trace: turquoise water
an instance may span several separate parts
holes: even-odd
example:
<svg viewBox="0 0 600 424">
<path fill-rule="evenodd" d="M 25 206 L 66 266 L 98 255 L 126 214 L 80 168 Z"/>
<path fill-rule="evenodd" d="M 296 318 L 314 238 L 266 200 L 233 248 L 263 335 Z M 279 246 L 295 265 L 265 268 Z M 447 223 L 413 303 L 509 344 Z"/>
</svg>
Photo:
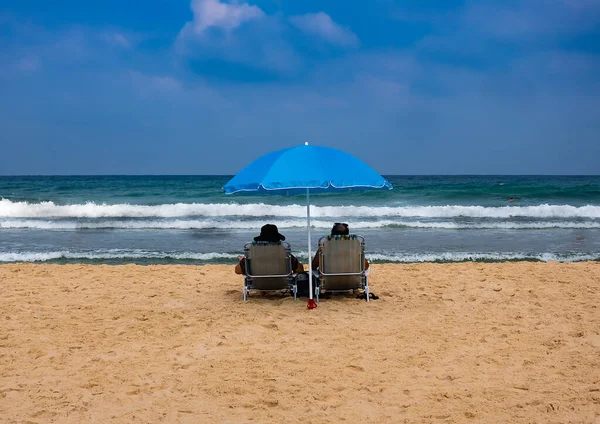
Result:
<svg viewBox="0 0 600 424">
<path fill-rule="evenodd" d="M 245 242 L 250 240 L 264 223 L 276 223 L 301 259 L 307 256 L 305 196 L 255 195 L 224 195 L 220 189 L 232 176 L 86 176 L 82 177 L 0 177 L 0 262 L 29 261 L 61 263 L 77 262 L 94 263 L 233 263 Z M 319 236 L 327 233 L 333 222 L 348 222 L 353 232 L 366 236 L 370 260 L 382 262 L 544 260 L 575 261 L 600 259 L 600 176 L 387 176 L 395 190 L 310 195 L 314 250 Z"/>
</svg>

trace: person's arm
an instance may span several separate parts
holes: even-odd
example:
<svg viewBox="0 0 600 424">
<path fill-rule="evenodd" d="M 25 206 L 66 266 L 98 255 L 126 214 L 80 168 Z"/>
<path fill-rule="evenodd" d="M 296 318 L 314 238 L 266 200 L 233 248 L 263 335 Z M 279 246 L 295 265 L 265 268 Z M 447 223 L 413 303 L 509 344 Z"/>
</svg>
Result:
<svg viewBox="0 0 600 424">
<path fill-rule="evenodd" d="M 300 273 L 304 272 L 304 267 L 302 263 L 293 255 L 291 255 L 291 262 L 292 268 L 294 273 Z"/>
<path fill-rule="evenodd" d="M 239 261 L 237 265 L 236 263 L 235 269 L 235 273 L 240 275 L 244 273 L 242 267 L 242 261 L 244 260 L 244 256 L 239 255 L 238 258 Z"/>
<path fill-rule="evenodd" d="M 318 249 L 313 258 L 311 264 L 312 270 L 317 270 L 319 265 L 319 258 L 320 250 Z"/>
</svg>

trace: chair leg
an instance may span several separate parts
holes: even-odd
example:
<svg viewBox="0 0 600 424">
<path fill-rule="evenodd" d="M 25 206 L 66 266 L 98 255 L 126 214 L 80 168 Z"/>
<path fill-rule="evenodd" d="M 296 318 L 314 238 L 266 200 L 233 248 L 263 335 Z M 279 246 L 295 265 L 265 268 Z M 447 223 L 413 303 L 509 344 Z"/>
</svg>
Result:
<svg viewBox="0 0 600 424">
<path fill-rule="evenodd" d="M 370 296 L 369 292 L 370 293 L 368 284 L 368 280 L 366 278 L 365 281 L 365 289 L 366 301 L 369 302 L 370 300 L 369 298 Z"/>
<path fill-rule="evenodd" d="M 319 303 L 319 299 L 320 289 L 317 285 L 317 287 L 315 287 L 315 299 L 317 303 Z"/>
<path fill-rule="evenodd" d="M 298 292 L 297 284 L 294 284 L 292 287 L 293 296 L 294 300 L 297 300 L 297 290 Z"/>
<path fill-rule="evenodd" d="M 247 300 L 248 290 L 247 286 L 247 282 L 248 281 L 244 280 L 243 295 L 243 299 L 246 303 Z"/>
</svg>

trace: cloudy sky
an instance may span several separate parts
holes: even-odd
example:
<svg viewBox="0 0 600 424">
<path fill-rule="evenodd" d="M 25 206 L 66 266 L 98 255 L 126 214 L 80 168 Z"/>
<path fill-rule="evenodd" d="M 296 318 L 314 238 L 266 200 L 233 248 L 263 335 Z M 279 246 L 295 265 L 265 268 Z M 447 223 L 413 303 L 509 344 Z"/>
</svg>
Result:
<svg viewBox="0 0 600 424">
<path fill-rule="evenodd" d="M 0 174 L 233 174 L 262 153 L 307 142 L 343 149 L 360 157 L 383 174 L 600 174 L 600 0 L 535 0 L 345 1 L 101 0 L 3 0 L 0 6 Z"/>
</svg>

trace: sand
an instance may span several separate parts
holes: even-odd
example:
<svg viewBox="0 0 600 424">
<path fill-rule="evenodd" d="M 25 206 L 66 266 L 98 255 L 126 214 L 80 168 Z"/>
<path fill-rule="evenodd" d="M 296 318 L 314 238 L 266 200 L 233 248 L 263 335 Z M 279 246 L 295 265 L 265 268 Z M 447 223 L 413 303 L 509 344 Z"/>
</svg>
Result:
<svg viewBox="0 0 600 424">
<path fill-rule="evenodd" d="M 600 263 L 521 263 L 493 264 L 466 263 L 456 264 L 372 265 L 371 288 L 381 299 L 369 302 L 345 296 L 322 300 L 317 310 L 307 310 L 305 298 L 294 302 L 291 297 L 253 295 L 246 304 L 241 300 L 242 278 L 233 274 L 231 266 L 127 266 L 13 264 L 0 266 L 0 422 L 7 423 L 248 423 L 331 423 L 474 422 L 549 423 L 600 423 Z"/>
</svg>

